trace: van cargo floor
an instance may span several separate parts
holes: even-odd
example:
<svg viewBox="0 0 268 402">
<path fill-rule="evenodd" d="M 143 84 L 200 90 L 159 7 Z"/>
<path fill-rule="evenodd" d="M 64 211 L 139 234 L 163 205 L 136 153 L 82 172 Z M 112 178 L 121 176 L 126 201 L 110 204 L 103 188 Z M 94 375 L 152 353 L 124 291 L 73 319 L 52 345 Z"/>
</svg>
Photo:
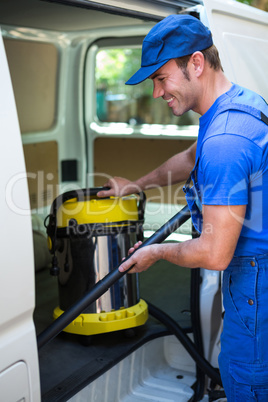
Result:
<svg viewBox="0 0 268 402">
<path fill-rule="evenodd" d="M 193 397 L 194 393 L 192 386 L 195 381 L 195 372 L 193 363 L 190 365 L 189 359 L 183 357 L 183 352 L 180 356 L 180 363 L 184 362 L 189 371 L 183 371 L 175 367 L 176 361 L 175 355 L 177 358 L 179 354 L 174 348 L 181 349 L 175 337 L 169 336 L 155 339 L 145 344 L 101 376 L 97 380 L 90 384 L 78 395 L 71 398 L 69 402 L 88 401 L 93 401 L 108 402 L 114 401 L 121 402 L 144 402 L 148 401 L 177 402 L 187 402 Z"/>
</svg>

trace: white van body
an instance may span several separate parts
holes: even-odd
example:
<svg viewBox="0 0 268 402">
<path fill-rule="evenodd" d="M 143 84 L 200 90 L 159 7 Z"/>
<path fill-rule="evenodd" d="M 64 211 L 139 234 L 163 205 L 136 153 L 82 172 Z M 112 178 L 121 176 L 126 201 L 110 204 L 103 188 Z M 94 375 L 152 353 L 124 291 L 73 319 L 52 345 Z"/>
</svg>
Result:
<svg viewBox="0 0 268 402">
<path fill-rule="evenodd" d="M 101 371 L 89 380 L 80 384 L 77 377 L 68 376 L 51 390 L 42 390 L 41 358 L 50 360 L 37 350 L 36 331 L 33 319 L 35 304 L 35 271 L 33 230 L 49 211 L 49 205 L 30 207 L 29 176 L 25 163 L 27 149 L 32 156 L 34 147 L 42 154 L 42 148 L 47 152 L 47 170 L 37 170 L 46 182 L 46 189 L 51 189 L 49 171 L 59 180 L 53 184 L 59 194 L 71 188 L 82 188 L 94 185 L 94 145 L 96 139 L 106 140 L 119 137 L 120 126 L 123 135 L 140 140 L 149 139 L 136 128 L 129 134 L 127 126 L 117 125 L 114 133 L 108 130 L 112 126 L 99 124 L 96 120 L 96 108 L 89 91 L 84 95 L 84 85 L 90 88 L 95 86 L 94 65 L 98 40 L 110 38 L 122 39 L 127 43 L 131 38 L 144 37 L 155 22 L 172 13 L 183 12 L 194 12 L 212 30 L 214 41 L 219 50 L 225 73 L 230 80 L 257 92 L 268 100 L 267 66 L 268 62 L 268 14 L 235 1 L 214 0 L 170 2 L 162 1 L 66 1 L 61 3 L 31 0 L 0 4 L 0 123 L 2 138 L 0 150 L 2 199 L 1 203 L 2 229 L 1 243 L 2 261 L 0 274 L 0 402 L 53 400 L 88 401 L 189 401 L 194 393 L 192 387 L 196 378 L 195 363 L 175 337 L 165 334 L 149 341 Z M 11 69 L 19 70 L 20 66 L 12 64 L 12 56 L 16 61 L 16 46 L 13 53 L 13 39 L 23 44 L 46 44 L 48 56 L 57 50 L 58 63 L 53 76 L 44 77 L 44 82 L 40 82 L 32 70 L 32 83 L 38 85 L 46 98 L 46 87 L 54 86 L 56 116 L 51 116 L 34 101 L 32 105 L 38 126 L 45 113 L 53 120 L 50 126 L 35 131 L 35 122 L 20 115 L 20 125 L 14 96 L 17 84 L 21 88 L 16 102 L 26 102 L 28 89 L 27 83 L 11 81 Z M 220 346 L 221 318 L 213 318 L 220 287 L 220 273 L 203 270 L 200 291 L 200 316 L 205 358 L 216 368 Z M 71 180 L 63 180 L 60 171 L 61 161 L 76 161 L 77 176 Z M 152 125 L 150 139 L 169 140 L 163 129 L 158 132 Z M 175 132 L 172 139 L 187 140 L 196 138 L 197 130 L 188 134 Z M 88 22 L 88 7 L 93 7 L 94 18 Z M 9 65 L 4 45 L 4 39 L 9 50 Z M 158 216 L 161 222 L 168 216 L 165 212 L 162 217 Z M 20 126 L 27 127 L 22 136 Z M 73 355 L 73 359 L 79 360 L 80 355 Z M 48 165 L 54 157 L 53 168 Z M 48 75 L 52 67 L 48 64 Z M 27 133 L 28 123 L 31 127 Z M 88 366 L 93 364 L 89 359 Z"/>
</svg>

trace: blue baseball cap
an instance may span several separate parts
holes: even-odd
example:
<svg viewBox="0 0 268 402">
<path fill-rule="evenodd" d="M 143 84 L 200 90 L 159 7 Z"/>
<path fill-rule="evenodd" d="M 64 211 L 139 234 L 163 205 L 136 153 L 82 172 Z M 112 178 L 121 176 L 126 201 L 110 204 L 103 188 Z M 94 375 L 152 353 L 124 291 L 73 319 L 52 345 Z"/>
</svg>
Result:
<svg viewBox="0 0 268 402">
<path fill-rule="evenodd" d="M 142 49 L 141 67 L 126 83 L 126 85 L 135 85 L 143 81 L 149 77 L 166 63 L 170 60 L 176 58 L 193 54 L 196 51 L 200 51 L 208 48 L 213 45 L 211 31 L 196 18 L 189 15 L 169 15 L 153 27 L 144 39 Z"/>
</svg>

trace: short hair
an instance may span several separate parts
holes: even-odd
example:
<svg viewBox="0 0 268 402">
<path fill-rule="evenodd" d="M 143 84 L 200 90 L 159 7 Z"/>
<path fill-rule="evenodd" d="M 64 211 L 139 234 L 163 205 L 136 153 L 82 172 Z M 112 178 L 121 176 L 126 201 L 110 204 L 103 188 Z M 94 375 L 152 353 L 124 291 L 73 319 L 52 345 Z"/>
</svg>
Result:
<svg viewBox="0 0 268 402">
<path fill-rule="evenodd" d="M 204 53 L 203 54 L 206 61 L 207 60 L 209 62 L 211 69 L 212 67 L 215 71 L 222 70 L 223 72 L 223 69 L 219 55 L 219 54 L 218 50 L 215 45 L 212 45 L 212 46 L 200 52 Z"/>
<path fill-rule="evenodd" d="M 219 55 L 219 53 L 215 45 L 212 45 L 212 46 L 206 49 L 201 51 L 203 55 L 205 60 L 207 60 L 210 65 L 210 67 L 214 69 L 216 71 L 223 70 Z M 186 55 L 188 56 L 178 57 L 180 58 L 175 58 L 175 61 L 177 65 L 182 71 L 185 76 L 185 78 L 189 80 L 189 74 L 187 68 L 188 63 L 191 56 L 192 55 Z"/>
</svg>

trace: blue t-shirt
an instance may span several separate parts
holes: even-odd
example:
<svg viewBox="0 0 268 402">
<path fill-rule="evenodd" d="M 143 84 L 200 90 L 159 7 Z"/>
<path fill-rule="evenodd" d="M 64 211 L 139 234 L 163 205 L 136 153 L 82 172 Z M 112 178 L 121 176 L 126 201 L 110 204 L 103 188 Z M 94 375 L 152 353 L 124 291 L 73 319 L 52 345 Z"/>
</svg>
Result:
<svg viewBox="0 0 268 402">
<path fill-rule="evenodd" d="M 247 205 L 245 219 L 235 253 L 236 256 L 250 256 L 268 253 L 268 126 L 260 120 L 248 113 L 231 109 L 232 104 L 248 105 L 268 116 L 268 106 L 262 97 L 251 91 L 234 84 L 229 91 L 219 97 L 211 107 L 200 119 L 200 126 L 197 145 L 196 160 L 199 159 L 197 175 L 202 197 L 202 205 Z M 220 108 L 224 110 L 219 113 Z"/>
</svg>

